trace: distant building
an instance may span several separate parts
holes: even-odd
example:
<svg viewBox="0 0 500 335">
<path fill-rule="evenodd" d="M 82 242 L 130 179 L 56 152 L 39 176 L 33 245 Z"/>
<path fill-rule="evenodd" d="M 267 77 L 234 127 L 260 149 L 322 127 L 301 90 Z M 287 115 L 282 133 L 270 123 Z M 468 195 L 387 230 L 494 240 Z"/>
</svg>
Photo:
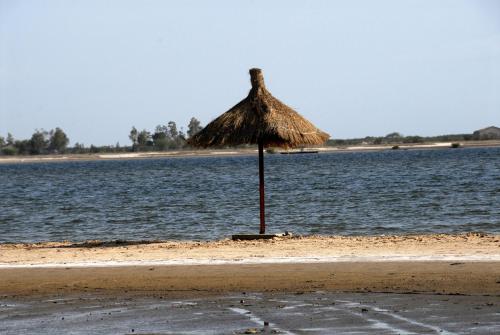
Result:
<svg viewBox="0 0 500 335">
<path fill-rule="evenodd" d="M 475 131 L 474 130 L 473 137 L 474 139 L 478 140 L 499 139 L 500 139 L 500 128 L 493 126 L 485 128 Z"/>
</svg>

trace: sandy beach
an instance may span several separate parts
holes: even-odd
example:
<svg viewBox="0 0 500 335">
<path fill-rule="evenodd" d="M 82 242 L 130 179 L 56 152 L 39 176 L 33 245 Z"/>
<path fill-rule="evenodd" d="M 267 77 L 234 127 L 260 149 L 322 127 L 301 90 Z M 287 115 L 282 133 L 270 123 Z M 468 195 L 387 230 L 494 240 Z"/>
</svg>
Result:
<svg viewBox="0 0 500 335">
<path fill-rule="evenodd" d="M 146 152 L 104 153 L 90 154 L 72 154 L 50 155 L 9 156 L 0 156 L 0 164 L 17 163 L 33 163 L 54 162 L 75 161 L 118 160 L 141 159 L 148 159 L 174 157 L 197 157 L 238 156 L 253 155 L 257 153 L 257 149 L 253 148 L 240 148 L 236 149 L 193 150 Z M 347 146 L 331 147 L 327 146 L 323 147 L 311 148 L 323 153 L 332 152 L 355 152 L 372 151 L 391 150 L 394 145 L 363 145 L 359 146 Z M 451 147 L 452 142 L 440 142 L 438 143 L 406 144 L 399 145 L 399 150 L 443 149 Z M 500 146 L 500 141 L 492 140 L 486 141 L 471 141 L 460 143 L 461 147 L 495 147 Z"/>
<path fill-rule="evenodd" d="M 239 291 L 305 291 L 372 292 L 463 294 L 500 294 L 500 236 L 476 233 L 453 235 L 436 234 L 426 235 L 348 237 L 344 236 L 322 237 L 318 236 L 283 238 L 261 241 L 236 241 L 226 240 L 207 242 L 179 242 L 169 241 L 147 242 L 109 242 L 91 241 L 83 243 L 53 242 L 30 244 L 0 244 L 0 293 L 6 295 L 75 292 L 122 292 L 126 291 L 149 292 L 162 292 L 173 294 L 192 295 Z"/>
<path fill-rule="evenodd" d="M 215 156 L 229 156 L 254 154 L 257 150 L 253 149 L 235 149 L 227 150 L 222 149 L 218 150 L 193 150 L 171 151 L 145 152 L 104 153 L 90 154 L 71 154 L 49 155 L 8 156 L 0 156 L 0 163 L 33 163 L 54 162 L 77 161 L 99 161 L 141 159 L 148 159 L 174 157 L 192 157 Z"/>
</svg>

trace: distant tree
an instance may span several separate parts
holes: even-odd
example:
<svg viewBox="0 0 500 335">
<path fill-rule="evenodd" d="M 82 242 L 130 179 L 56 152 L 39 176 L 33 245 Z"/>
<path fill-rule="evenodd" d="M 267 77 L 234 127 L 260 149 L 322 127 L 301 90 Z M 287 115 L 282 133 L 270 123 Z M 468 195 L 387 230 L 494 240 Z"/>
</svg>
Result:
<svg viewBox="0 0 500 335">
<path fill-rule="evenodd" d="M 151 138 L 151 137 L 150 133 L 146 130 L 145 129 L 138 133 L 137 138 L 137 145 L 141 147 L 143 147 L 147 145 Z"/>
<path fill-rule="evenodd" d="M 187 133 L 188 138 L 190 138 L 200 131 L 202 129 L 200 121 L 193 117 L 192 117 L 189 123 Z"/>
<path fill-rule="evenodd" d="M 18 152 L 17 148 L 16 148 L 12 146 L 6 146 L 1 149 L 1 153 L 5 155 L 16 155 Z"/>
<path fill-rule="evenodd" d="M 69 140 L 67 136 L 61 128 L 57 127 L 55 130 L 50 132 L 49 145 L 49 150 L 58 152 L 59 153 L 63 153 L 66 149 L 67 145 L 69 144 Z"/>
<path fill-rule="evenodd" d="M 168 136 L 168 127 L 164 125 L 157 125 L 155 129 L 154 135 L 159 138 L 166 137 Z"/>
<path fill-rule="evenodd" d="M 186 135 L 184 132 L 184 130 L 182 126 L 181 129 L 178 133 L 178 135 L 175 142 L 176 144 L 176 148 L 181 148 L 185 146 L 186 144 Z"/>
<path fill-rule="evenodd" d="M 14 139 L 13 135 L 10 133 L 7 134 L 6 143 L 8 145 L 13 145 L 15 140 Z"/>
<path fill-rule="evenodd" d="M 85 153 L 86 151 L 85 147 L 83 143 L 80 143 L 76 142 L 73 147 L 72 152 L 78 154 Z"/>
<path fill-rule="evenodd" d="M 159 150 L 178 149 L 184 147 L 186 144 L 186 138 L 190 135 L 186 135 L 183 128 L 179 130 L 175 121 L 170 121 L 165 125 L 158 125 L 152 134 L 145 129 L 139 132 L 134 126 L 132 129 L 129 136 L 133 144 L 133 150 L 150 150 L 154 149 Z M 192 117 L 190 124 L 190 129 L 187 131 L 191 134 L 196 134 L 201 128 L 199 121 Z"/>
<path fill-rule="evenodd" d="M 184 129 L 182 126 L 181 129 L 179 131 L 178 135 L 178 139 L 184 141 L 186 140 L 186 134 L 184 133 Z"/>
<path fill-rule="evenodd" d="M 42 129 L 43 130 L 36 130 L 33 134 L 29 142 L 30 142 L 30 147 L 31 145 L 30 152 L 32 154 L 39 154 L 43 153 L 46 149 L 48 149 L 49 140 L 47 139 L 48 135 L 48 133 Z"/>
<path fill-rule="evenodd" d="M 160 143 L 165 142 L 169 140 L 166 134 L 164 133 L 159 133 L 155 132 L 152 136 L 152 140 L 153 140 L 155 146 L 160 145 Z"/>
<path fill-rule="evenodd" d="M 19 154 L 25 155 L 30 154 L 32 154 L 32 147 L 31 140 L 16 140 L 13 145 L 12 148 L 13 146 L 16 150 L 16 153 Z"/>
<path fill-rule="evenodd" d="M 157 150 L 164 150 L 168 148 L 170 140 L 168 137 L 168 129 L 166 126 L 158 125 L 155 130 L 155 132 L 152 136 L 153 143 Z"/>
<path fill-rule="evenodd" d="M 165 134 L 167 137 L 168 133 L 168 127 L 164 125 L 157 125 L 155 129 L 155 134 Z"/>
<path fill-rule="evenodd" d="M 342 139 L 329 139 L 328 141 L 327 139 L 326 145 L 331 146 L 337 146 L 344 145 L 346 144 L 346 140 Z"/>
<path fill-rule="evenodd" d="M 402 136 L 401 134 L 397 132 L 392 132 L 394 133 L 390 133 L 385 136 L 386 139 L 390 139 L 401 138 Z"/>
<path fill-rule="evenodd" d="M 167 125 L 168 129 L 168 134 L 170 138 L 174 140 L 178 137 L 179 133 L 177 129 L 177 126 L 175 122 L 173 121 L 169 121 Z"/>
<path fill-rule="evenodd" d="M 424 138 L 419 136 L 408 136 L 403 139 L 404 144 L 405 143 L 422 143 L 424 142 Z"/>
<path fill-rule="evenodd" d="M 4 137 L 0 136 L 0 147 L 6 146 L 5 145 L 6 143 Z"/>
<path fill-rule="evenodd" d="M 162 138 L 158 138 L 154 139 L 154 145 L 156 148 L 158 150 L 162 151 L 167 150 L 170 146 L 171 141 L 168 138 L 164 137 Z"/>
<path fill-rule="evenodd" d="M 137 145 L 138 143 L 138 132 L 134 125 L 130 131 L 129 138 L 132 142 L 133 146 Z"/>
<path fill-rule="evenodd" d="M 91 145 L 89 149 L 90 152 L 93 153 L 102 153 L 117 152 L 116 148 L 112 145 L 108 145 L 98 146 Z"/>
</svg>

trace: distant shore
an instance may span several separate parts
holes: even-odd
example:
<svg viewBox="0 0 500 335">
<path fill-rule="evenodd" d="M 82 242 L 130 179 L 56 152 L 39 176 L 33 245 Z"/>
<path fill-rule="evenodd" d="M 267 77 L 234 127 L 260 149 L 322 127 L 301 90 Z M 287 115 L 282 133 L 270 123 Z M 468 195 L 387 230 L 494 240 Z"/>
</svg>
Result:
<svg viewBox="0 0 500 335">
<path fill-rule="evenodd" d="M 56 292 L 88 292 L 153 291 L 190 295 L 202 292 L 209 294 L 244 290 L 265 291 L 324 290 L 350 292 L 396 292 L 458 294 L 487 294 L 500 295 L 500 235 L 471 233 L 454 235 L 439 234 L 392 236 L 319 236 L 284 238 L 262 241 L 249 241 L 177 242 L 173 241 L 153 242 L 109 242 L 91 241 L 83 243 L 51 242 L 32 244 L 0 244 L 0 292 L 4 294 L 48 294 Z"/>
<path fill-rule="evenodd" d="M 33 163 L 75 161 L 118 160 L 141 159 L 148 159 L 172 157 L 197 157 L 251 155 L 257 154 L 257 149 L 249 148 L 239 149 L 176 150 L 172 151 L 150 152 L 103 153 L 85 154 L 36 155 L 22 156 L 0 156 L 0 164 L 17 163 Z M 439 143 L 434 143 L 387 145 L 370 145 L 330 147 L 330 146 L 311 148 L 322 153 L 345 152 L 380 151 L 391 150 L 395 145 L 400 150 L 431 149 L 436 149 L 451 148 L 453 142 L 441 142 Z M 460 147 L 466 148 L 473 147 L 500 147 L 500 141 L 490 141 L 472 141 L 460 142 Z"/>
</svg>

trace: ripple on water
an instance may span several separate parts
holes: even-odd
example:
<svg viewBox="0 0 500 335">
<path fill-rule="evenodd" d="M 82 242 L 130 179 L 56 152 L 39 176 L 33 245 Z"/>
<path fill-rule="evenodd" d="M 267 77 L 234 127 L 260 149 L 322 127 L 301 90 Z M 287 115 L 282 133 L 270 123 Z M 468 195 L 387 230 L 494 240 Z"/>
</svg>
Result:
<svg viewBox="0 0 500 335">
<path fill-rule="evenodd" d="M 199 157 L 140 160 L 72 162 L 54 162 L 38 164 L 0 164 L 0 242 L 103 239 L 217 239 L 238 232 L 255 232 L 258 226 L 258 180 L 257 157 Z M 291 231 L 297 234 L 393 234 L 424 232 L 446 233 L 476 230 L 494 233 L 500 233 L 500 148 L 472 148 L 457 150 L 431 150 L 337 153 L 313 155 L 266 155 L 266 182 L 267 220 L 271 231 Z"/>
</svg>

